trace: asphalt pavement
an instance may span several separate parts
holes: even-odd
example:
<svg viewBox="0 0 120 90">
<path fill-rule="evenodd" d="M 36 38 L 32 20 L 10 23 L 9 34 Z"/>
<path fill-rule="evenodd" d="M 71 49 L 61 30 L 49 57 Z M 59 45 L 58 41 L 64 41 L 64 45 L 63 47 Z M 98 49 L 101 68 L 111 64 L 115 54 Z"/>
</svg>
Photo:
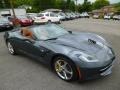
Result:
<svg viewBox="0 0 120 90">
<path fill-rule="evenodd" d="M 4 32 L 1 32 L 0 35 L 0 90 L 120 90 L 120 21 L 107 20 L 91 19 L 75 19 L 77 20 L 66 21 L 62 22 L 62 23 L 60 26 L 64 27 L 69 30 L 83 32 L 92 32 L 100 35 L 104 37 L 112 46 L 114 50 L 116 55 L 116 59 L 115 61 L 113 70 L 112 74 L 106 77 L 95 80 L 92 80 L 81 83 L 82 82 L 73 82 L 69 83 L 62 80 L 57 77 L 49 68 L 37 61 L 31 58 L 26 57 L 28 56 L 18 55 L 14 56 L 10 55 L 8 51 L 4 42 L 3 36 Z"/>
</svg>

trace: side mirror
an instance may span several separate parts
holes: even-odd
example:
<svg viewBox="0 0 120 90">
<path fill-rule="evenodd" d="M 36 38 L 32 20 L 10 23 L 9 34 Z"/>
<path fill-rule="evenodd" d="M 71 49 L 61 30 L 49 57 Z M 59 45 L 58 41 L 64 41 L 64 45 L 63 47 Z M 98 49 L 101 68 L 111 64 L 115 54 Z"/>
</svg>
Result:
<svg viewBox="0 0 120 90">
<path fill-rule="evenodd" d="M 72 31 L 67 31 L 71 34 L 72 34 Z"/>
</svg>

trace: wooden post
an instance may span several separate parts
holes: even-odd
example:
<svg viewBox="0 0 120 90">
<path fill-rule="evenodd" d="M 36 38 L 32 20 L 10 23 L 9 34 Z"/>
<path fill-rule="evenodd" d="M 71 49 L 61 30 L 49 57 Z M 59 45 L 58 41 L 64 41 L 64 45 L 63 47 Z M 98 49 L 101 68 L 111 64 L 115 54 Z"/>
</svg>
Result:
<svg viewBox="0 0 120 90">
<path fill-rule="evenodd" d="M 13 15 L 14 20 L 13 21 L 15 26 L 18 26 L 19 24 L 19 23 L 16 17 L 14 9 L 13 0 L 10 0 L 10 3 Z"/>
</svg>

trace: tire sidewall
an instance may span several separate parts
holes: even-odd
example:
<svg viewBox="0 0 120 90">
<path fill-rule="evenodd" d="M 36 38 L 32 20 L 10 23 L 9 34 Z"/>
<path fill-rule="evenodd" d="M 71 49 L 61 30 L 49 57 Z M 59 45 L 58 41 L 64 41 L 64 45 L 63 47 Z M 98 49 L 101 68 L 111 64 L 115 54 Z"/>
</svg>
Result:
<svg viewBox="0 0 120 90">
<path fill-rule="evenodd" d="M 57 57 L 54 59 L 54 63 L 53 66 L 54 70 L 58 77 L 65 81 L 70 82 L 70 81 L 74 81 L 78 79 L 78 75 L 76 67 L 74 63 L 69 59 L 65 57 L 59 56 L 61 57 Z M 71 67 L 73 71 L 73 75 L 71 79 L 67 80 L 61 78 L 57 73 L 55 69 L 55 62 L 59 60 L 60 59 L 61 59 L 67 62 Z"/>
<path fill-rule="evenodd" d="M 15 55 L 16 53 L 16 52 L 13 45 L 10 41 L 5 42 L 7 43 L 7 48 L 8 48 L 8 44 L 10 44 L 12 47 L 14 52 L 12 54 L 9 50 L 9 48 L 8 50 L 11 55 Z"/>
</svg>

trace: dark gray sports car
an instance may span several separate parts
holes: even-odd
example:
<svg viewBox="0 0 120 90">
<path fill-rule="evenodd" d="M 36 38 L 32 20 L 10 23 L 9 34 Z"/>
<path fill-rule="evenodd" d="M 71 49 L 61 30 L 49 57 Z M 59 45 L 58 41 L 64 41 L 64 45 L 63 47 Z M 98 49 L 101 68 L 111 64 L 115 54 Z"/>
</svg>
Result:
<svg viewBox="0 0 120 90">
<path fill-rule="evenodd" d="M 76 33 L 71 31 L 67 31 L 61 27 L 54 24 L 45 24 L 47 25 L 33 26 L 22 28 L 18 28 L 8 32 L 6 32 L 4 36 L 6 44 L 10 53 L 10 54 L 14 55 L 20 53 L 20 52 L 32 57 L 36 59 L 37 60 L 39 60 L 45 64 L 46 64 L 52 68 L 60 78 L 66 81 L 81 80 L 88 80 L 93 79 L 104 76 L 108 75 L 111 73 L 112 65 L 114 61 L 115 57 L 115 55 L 112 49 L 108 43 L 100 36 L 92 33 L 86 33 L 80 32 L 82 33 Z"/>
</svg>

